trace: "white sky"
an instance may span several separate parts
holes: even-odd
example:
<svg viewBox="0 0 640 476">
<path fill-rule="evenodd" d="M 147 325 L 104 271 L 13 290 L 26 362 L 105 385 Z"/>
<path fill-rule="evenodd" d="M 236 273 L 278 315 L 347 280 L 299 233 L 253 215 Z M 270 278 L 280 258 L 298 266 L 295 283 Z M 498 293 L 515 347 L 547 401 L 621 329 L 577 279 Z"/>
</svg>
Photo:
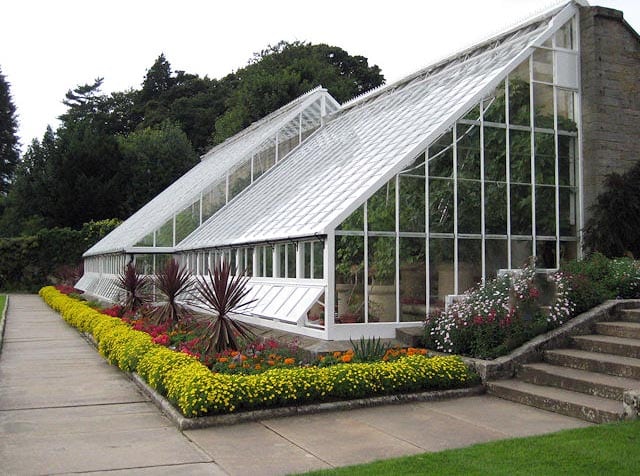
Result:
<svg viewBox="0 0 640 476">
<path fill-rule="evenodd" d="M 0 69 L 9 82 L 20 125 L 19 136 L 24 150 L 33 138 L 41 138 L 48 124 L 57 127 L 57 117 L 65 111 L 62 101 L 66 92 L 80 84 L 91 83 L 96 77 L 104 77 L 103 92 L 110 92 L 139 87 L 147 70 L 162 51 L 174 69 L 217 79 L 244 66 L 254 53 L 281 40 L 298 40 L 339 46 L 352 55 L 362 55 L 381 68 L 388 82 L 392 82 L 445 56 L 500 31 L 557 2 L 550 0 L 393 0 L 322 0 L 318 2 L 294 0 L 242 0 L 219 2 L 211 0 L 102 0 L 9 0 L 2 5 L 2 26 L 0 30 Z M 594 0 L 589 3 L 624 10 L 626 21 L 640 31 L 640 0 Z"/>
</svg>

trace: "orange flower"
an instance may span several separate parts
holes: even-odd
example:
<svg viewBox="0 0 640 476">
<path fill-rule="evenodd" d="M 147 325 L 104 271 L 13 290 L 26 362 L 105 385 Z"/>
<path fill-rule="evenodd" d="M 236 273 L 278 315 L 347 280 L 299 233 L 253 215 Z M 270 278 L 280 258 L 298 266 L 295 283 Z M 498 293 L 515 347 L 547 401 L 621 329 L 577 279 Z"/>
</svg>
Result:
<svg viewBox="0 0 640 476">
<path fill-rule="evenodd" d="M 284 364 L 289 365 L 293 365 L 295 363 L 295 359 L 293 358 L 288 358 L 284 359 Z"/>
<path fill-rule="evenodd" d="M 239 353 L 239 351 L 231 351 L 230 355 L 233 357 L 237 356 Z"/>
<path fill-rule="evenodd" d="M 276 362 L 273 360 L 268 360 L 267 363 L 270 367 L 271 366 L 275 365 Z"/>
<path fill-rule="evenodd" d="M 246 361 L 248 357 L 246 355 L 242 354 L 241 353 L 240 358 L 242 362 Z"/>
<path fill-rule="evenodd" d="M 346 354 L 342 356 L 341 361 L 345 363 L 347 363 L 351 362 L 353 355 L 348 353 L 344 353 Z"/>
<path fill-rule="evenodd" d="M 228 358 L 226 357 L 221 357 L 217 359 L 218 362 L 223 363 L 227 362 L 228 360 Z"/>
<path fill-rule="evenodd" d="M 253 367 L 257 370 L 260 370 L 261 369 L 261 365 L 259 364 L 257 364 Z"/>
<path fill-rule="evenodd" d="M 340 351 L 336 351 L 333 353 L 333 357 L 337 359 L 339 359 L 341 357 L 342 353 Z"/>
<path fill-rule="evenodd" d="M 228 367 L 230 369 L 234 369 L 236 368 L 236 364 L 234 363 L 230 363 Z"/>
</svg>

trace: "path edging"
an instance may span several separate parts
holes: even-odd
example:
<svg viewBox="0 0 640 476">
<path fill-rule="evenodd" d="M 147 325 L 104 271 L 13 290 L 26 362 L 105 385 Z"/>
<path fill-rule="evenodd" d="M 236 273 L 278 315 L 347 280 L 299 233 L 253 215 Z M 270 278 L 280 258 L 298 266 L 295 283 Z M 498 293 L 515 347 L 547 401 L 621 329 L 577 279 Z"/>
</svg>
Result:
<svg viewBox="0 0 640 476">
<path fill-rule="evenodd" d="M 3 309 L 0 309 L 0 355 L 2 352 L 4 335 L 6 322 L 6 317 L 8 309 L 9 303 L 9 295 L 5 294 L 6 298 Z"/>
</svg>

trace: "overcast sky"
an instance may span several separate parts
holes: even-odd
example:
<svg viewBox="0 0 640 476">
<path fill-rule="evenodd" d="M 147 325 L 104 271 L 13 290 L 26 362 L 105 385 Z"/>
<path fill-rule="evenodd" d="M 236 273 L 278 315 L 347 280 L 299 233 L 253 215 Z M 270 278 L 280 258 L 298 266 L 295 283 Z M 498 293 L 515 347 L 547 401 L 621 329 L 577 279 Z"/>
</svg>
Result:
<svg viewBox="0 0 640 476">
<path fill-rule="evenodd" d="M 110 92 L 139 87 L 147 70 L 163 51 L 174 69 L 217 79 L 244 66 L 254 53 L 281 40 L 325 43 L 341 47 L 350 54 L 367 56 L 370 64 L 378 64 L 389 83 L 436 60 L 498 32 L 537 12 L 557 3 L 549 0 L 485 0 L 359 1 L 339 0 L 303 1 L 297 0 L 242 0 L 219 2 L 211 0 L 103 0 L 8 0 L 2 4 L 2 26 L 0 30 L 0 68 L 9 83 L 20 126 L 19 135 L 24 150 L 33 138 L 41 138 L 48 124 L 57 127 L 57 118 L 65 109 L 61 102 L 66 92 L 80 84 L 91 83 L 96 77 L 104 77 L 103 92 Z M 624 10 L 626 19 L 636 30 L 640 30 L 640 0 L 601 0 L 589 3 Z"/>
</svg>

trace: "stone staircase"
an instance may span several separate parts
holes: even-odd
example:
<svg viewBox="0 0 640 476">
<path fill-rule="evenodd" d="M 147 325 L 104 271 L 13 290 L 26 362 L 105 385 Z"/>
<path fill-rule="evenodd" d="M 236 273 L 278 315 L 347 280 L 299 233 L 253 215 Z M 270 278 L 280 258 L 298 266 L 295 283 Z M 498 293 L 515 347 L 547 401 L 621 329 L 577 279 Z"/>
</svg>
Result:
<svg viewBox="0 0 640 476">
<path fill-rule="evenodd" d="M 597 322 L 594 326 L 595 334 L 572 336 L 570 347 L 543 351 L 543 362 L 518 365 L 515 379 L 486 381 L 488 393 L 513 401 L 597 423 L 616 421 L 628 418 L 622 401 L 626 391 L 640 389 L 640 309 L 618 310 L 618 321 Z"/>
</svg>

